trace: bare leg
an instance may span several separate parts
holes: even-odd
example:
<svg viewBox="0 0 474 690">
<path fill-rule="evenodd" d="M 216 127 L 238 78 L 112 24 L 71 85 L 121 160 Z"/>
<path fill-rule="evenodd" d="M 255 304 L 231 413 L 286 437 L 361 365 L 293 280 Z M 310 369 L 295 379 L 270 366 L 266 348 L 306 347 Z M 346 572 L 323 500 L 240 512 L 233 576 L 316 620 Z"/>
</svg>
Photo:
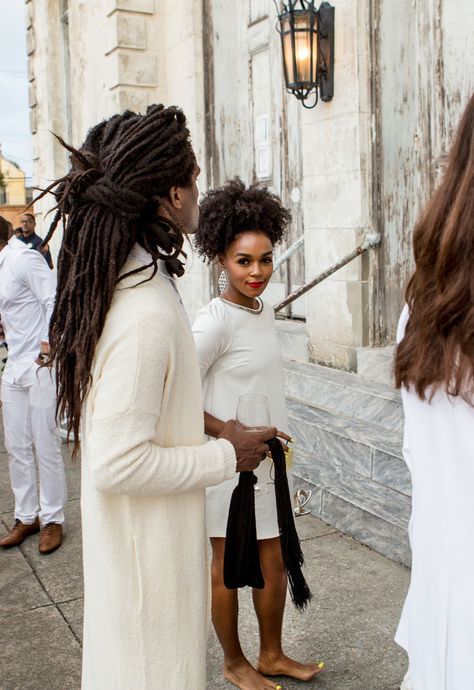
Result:
<svg viewBox="0 0 474 690">
<path fill-rule="evenodd" d="M 225 538 L 211 538 L 212 552 L 212 620 L 216 633 L 224 652 L 224 677 L 241 690 L 274 690 L 275 685 L 256 671 L 243 654 L 238 635 L 238 590 L 230 590 L 225 587 L 223 579 L 223 570 Z"/>
<path fill-rule="evenodd" d="M 283 675 L 306 681 L 310 680 L 323 670 L 324 666 L 319 662 L 311 664 L 302 664 L 291 659 L 284 654 L 282 647 L 282 626 L 287 590 L 287 581 L 282 559 L 279 538 L 259 540 L 260 563 L 266 587 L 262 590 L 253 589 L 253 600 L 259 624 L 260 634 L 260 652 L 258 670 L 264 675 Z"/>
</svg>

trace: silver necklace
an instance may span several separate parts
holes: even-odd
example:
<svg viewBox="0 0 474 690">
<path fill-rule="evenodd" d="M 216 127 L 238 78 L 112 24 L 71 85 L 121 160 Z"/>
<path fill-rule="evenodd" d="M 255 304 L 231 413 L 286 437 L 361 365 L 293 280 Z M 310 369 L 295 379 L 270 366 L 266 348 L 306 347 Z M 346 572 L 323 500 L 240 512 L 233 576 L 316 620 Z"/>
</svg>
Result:
<svg viewBox="0 0 474 690">
<path fill-rule="evenodd" d="M 252 314 L 257 315 L 261 313 L 263 309 L 263 302 L 257 297 L 256 299 L 259 304 L 259 308 L 255 309 L 234 303 L 220 296 L 221 301 L 222 301 L 230 306 L 244 311 Z"/>
</svg>

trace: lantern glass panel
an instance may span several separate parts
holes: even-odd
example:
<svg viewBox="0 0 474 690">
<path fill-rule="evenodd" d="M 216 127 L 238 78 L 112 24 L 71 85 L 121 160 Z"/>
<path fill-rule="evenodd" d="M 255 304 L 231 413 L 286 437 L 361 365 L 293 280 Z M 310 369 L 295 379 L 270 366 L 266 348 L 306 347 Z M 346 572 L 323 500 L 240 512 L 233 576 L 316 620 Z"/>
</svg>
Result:
<svg viewBox="0 0 474 690">
<path fill-rule="evenodd" d="M 311 30 L 311 21 L 308 14 L 301 14 L 295 16 L 294 28 L 295 32 L 295 55 L 297 71 L 297 81 L 303 84 L 309 84 L 315 81 L 316 69 L 317 43 L 317 34 L 314 26 Z"/>
<path fill-rule="evenodd" d="M 284 18 L 282 25 L 282 39 L 285 69 L 288 85 L 294 84 L 296 80 L 296 76 L 294 68 L 293 53 L 292 36 L 290 16 Z"/>
</svg>

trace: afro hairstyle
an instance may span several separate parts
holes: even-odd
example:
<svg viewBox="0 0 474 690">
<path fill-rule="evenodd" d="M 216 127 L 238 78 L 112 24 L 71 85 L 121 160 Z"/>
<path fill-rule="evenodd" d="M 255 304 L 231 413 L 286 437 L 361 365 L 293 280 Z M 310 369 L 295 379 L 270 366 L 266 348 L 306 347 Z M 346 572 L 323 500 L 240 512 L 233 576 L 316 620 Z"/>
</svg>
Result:
<svg viewBox="0 0 474 690">
<path fill-rule="evenodd" d="M 219 256 L 225 253 L 238 234 L 248 231 L 259 231 L 266 234 L 274 246 L 283 240 L 291 220 L 291 212 L 283 206 L 279 197 L 271 193 L 265 188 L 260 188 L 255 185 L 247 187 L 239 178 L 235 178 L 223 186 L 208 192 L 203 198 L 200 204 L 201 209 L 199 227 L 194 237 L 196 247 L 199 254 L 210 262 Z"/>
</svg>

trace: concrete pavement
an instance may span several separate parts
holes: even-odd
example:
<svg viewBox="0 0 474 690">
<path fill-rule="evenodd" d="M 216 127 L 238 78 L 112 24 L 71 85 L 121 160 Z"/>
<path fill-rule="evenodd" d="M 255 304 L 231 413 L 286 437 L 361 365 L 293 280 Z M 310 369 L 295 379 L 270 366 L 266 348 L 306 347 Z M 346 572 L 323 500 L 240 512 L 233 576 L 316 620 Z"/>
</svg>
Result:
<svg viewBox="0 0 474 690">
<path fill-rule="evenodd" d="M 409 578 L 408 569 L 388 560 L 310 515 L 296 519 L 306 558 L 306 575 L 314 594 L 314 602 L 304 614 L 297 613 L 289 602 L 285 616 L 285 651 L 299 660 L 324 659 L 328 669 L 318 678 L 307 684 L 281 678 L 285 690 L 321 689 L 330 690 L 397 690 L 406 668 L 405 654 L 392 642 Z M 19 548 L 0 551 L 0 690 L 80 690 L 80 677 L 82 606 L 82 581 L 78 463 L 72 463 L 67 448 L 63 446 L 69 489 L 69 499 L 66 510 L 67 531 L 63 546 L 53 554 L 42 556 L 37 551 L 38 536 L 29 537 Z M 2 537 L 13 522 L 13 500 L 9 483 L 7 460 L 2 438 L 0 442 L 0 533 Z M 241 635 L 244 648 L 250 659 L 255 660 L 258 650 L 258 630 L 248 591 L 241 594 Z M 232 686 L 221 677 L 222 653 L 213 633 L 210 633 L 208 660 L 208 690 L 231 690 Z"/>
</svg>

